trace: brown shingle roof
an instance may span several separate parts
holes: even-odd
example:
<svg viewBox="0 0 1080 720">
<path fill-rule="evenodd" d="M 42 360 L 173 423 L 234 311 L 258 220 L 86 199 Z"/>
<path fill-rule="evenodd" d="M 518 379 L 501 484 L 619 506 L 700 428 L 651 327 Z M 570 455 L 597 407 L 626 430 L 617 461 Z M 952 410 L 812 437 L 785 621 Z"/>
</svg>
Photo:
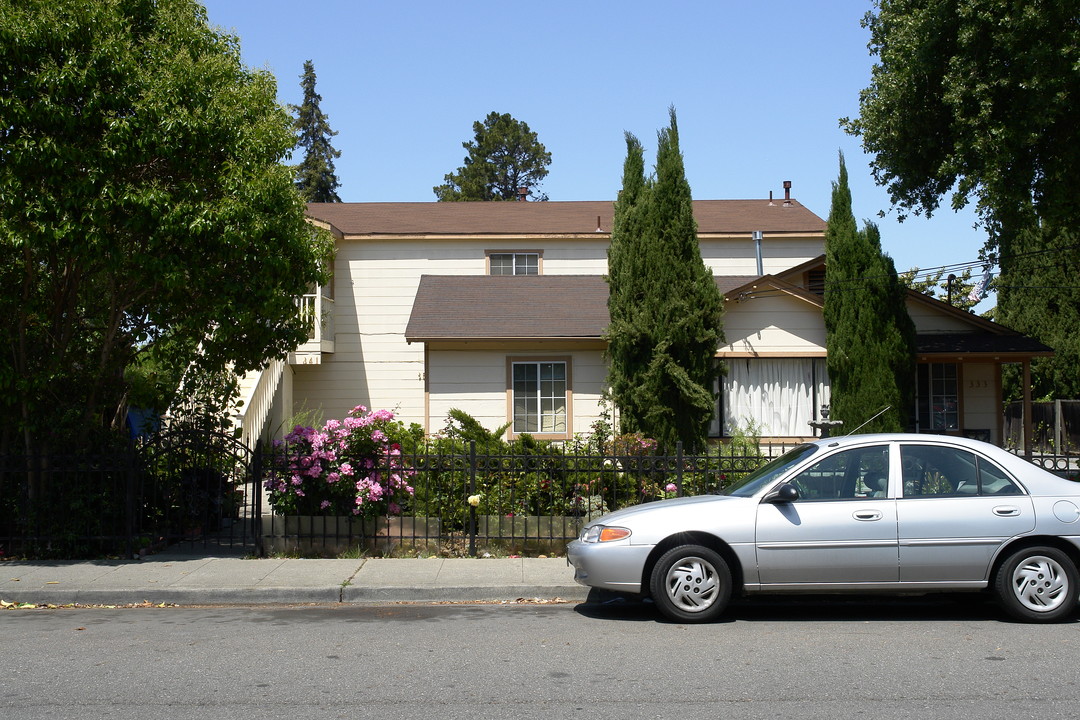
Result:
<svg viewBox="0 0 1080 720">
<path fill-rule="evenodd" d="M 602 276 L 563 275 L 514 276 L 425 276 L 421 279 L 405 334 L 409 342 L 442 339 L 577 338 L 599 339 L 610 321 L 607 309 L 608 285 Z M 718 276 L 714 279 L 721 291 L 747 283 L 748 277 Z"/>
<path fill-rule="evenodd" d="M 608 285 L 602 276 L 565 275 L 509 276 L 425 276 L 421 279 L 405 334 L 409 343 L 439 340 L 547 339 L 599 339 L 611 320 L 607 311 Z M 1052 350 L 1038 341 L 1002 327 L 994 332 L 920 334 L 917 338 L 917 353 L 921 355 L 949 355 L 990 354 L 1020 358 L 1052 354 Z M 753 279 L 744 276 L 714 276 L 721 293 L 744 286 Z"/>
<path fill-rule="evenodd" d="M 307 216 L 332 225 L 346 236 L 381 235 L 423 236 L 430 235 L 565 235 L 595 233 L 598 219 L 602 232 L 610 232 L 613 214 L 613 203 L 609 201 L 565 201 L 561 202 L 426 202 L 398 203 L 313 203 L 308 205 Z M 749 233 L 757 229 L 769 233 L 823 233 L 826 222 L 795 201 L 787 208 L 778 200 L 771 205 L 768 200 L 694 200 L 694 211 L 701 234 Z"/>
<path fill-rule="evenodd" d="M 504 338 L 599 338 L 609 322 L 607 307 L 608 287 L 602 276 L 548 275 L 544 276 L 422 276 L 405 334 L 409 342 L 439 339 Z"/>
</svg>

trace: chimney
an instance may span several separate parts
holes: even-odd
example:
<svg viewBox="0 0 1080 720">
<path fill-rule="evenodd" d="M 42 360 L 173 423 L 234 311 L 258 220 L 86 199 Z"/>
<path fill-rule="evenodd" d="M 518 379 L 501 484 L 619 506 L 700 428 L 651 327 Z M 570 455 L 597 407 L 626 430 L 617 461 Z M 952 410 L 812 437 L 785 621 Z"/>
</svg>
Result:
<svg viewBox="0 0 1080 720">
<path fill-rule="evenodd" d="M 792 203 L 790 193 L 792 182 L 789 180 L 783 182 L 784 192 L 785 190 L 785 196 L 783 204 L 784 207 L 793 207 Z"/>
<path fill-rule="evenodd" d="M 526 187 L 519 187 L 517 191 L 517 202 L 526 202 L 530 190 Z"/>
</svg>

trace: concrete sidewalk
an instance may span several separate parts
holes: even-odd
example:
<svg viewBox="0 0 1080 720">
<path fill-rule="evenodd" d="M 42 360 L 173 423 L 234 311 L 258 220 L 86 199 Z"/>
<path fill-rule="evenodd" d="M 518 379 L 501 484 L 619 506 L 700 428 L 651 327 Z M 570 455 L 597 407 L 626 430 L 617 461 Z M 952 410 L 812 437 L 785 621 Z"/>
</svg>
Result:
<svg viewBox="0 0 1080 720">
<path fill-rule="evenodd" d="M 251 559 L 157 555 L 140 561 L 0 562 L 0 599 L 9 603 L 115 605 L 144 603 L 188 605 L 255 604 L 514 601 L 520 599 L 584 601 L 589 590 L 573 582 L 573 571 L 563 558 L 461 559 Z"/>
</svg>

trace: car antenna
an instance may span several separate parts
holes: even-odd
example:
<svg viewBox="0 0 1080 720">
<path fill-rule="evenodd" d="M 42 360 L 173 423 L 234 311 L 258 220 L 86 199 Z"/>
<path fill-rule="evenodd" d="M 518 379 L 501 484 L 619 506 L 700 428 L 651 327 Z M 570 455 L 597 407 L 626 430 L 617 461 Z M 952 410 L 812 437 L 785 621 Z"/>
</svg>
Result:
<svg viewBox="0 0 1080 720">
<path fill-rule="evenodd" d="M 850 435 L 854 434 L 871 422 L 884 413 L 890 409 L 891 409 L 891 405 L 888 405 L 883 408 L 877 413 L 862 424 L 854 429 L 845 435 Z"/>
</svg>

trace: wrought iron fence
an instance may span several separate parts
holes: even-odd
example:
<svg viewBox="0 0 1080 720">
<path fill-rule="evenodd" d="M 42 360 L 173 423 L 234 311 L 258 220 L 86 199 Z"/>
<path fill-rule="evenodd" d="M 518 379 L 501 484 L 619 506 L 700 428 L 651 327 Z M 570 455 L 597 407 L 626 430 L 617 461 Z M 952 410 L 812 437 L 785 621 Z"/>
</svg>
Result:
<svg viewBox="0 0 1080 720">
<path fill-rule="evenodd" d="M 264 515 L 261 522 L 264 553 L 335 554 L 351 550 L 379 554 L 441 553 L 451 555 L 560 553 L 588 520 L 623 507 L 666 498 L 718 492 L 786 448 L 780 447 L 756 453 L 725 453 L 722 448 L 705 455 L 685 455 L 680 448 L 671 456 L 582 454 L 551 446 L 530 454 L 480 453 L 474 444 L 454 452 L 422 450 L 400 456 L 400 463 L 407 468 L 412 495 L 399 511 L 376 516 Z M 290 471 L 267 461 L 264 472 L 271 483 L 276 474 Z"/>
<path fill-rule="evenodd" d="M 151 441 L 96 455 L 0 455 L 0 557 L 130 557 L 184 547 L 206 553 L 227 549 L 234 555 L 256 551 L 255 519 L 260 514 L 259 472 L 247 450 L 229 437 L 215 433 L 179 431 L 159 434 Z"/>
<path fill-rule="evenodd" d="M 706 455 L 608 455 L 601 456 L 545 446 L 529 454 L 482 453 L 474 445 L 454 451 L 423 449 L 402 456 L 400 462 L 408 471 L 412 494 L 398 511 L 373 517 L 274 514 L 267 502 L 266 482 L 285 471 L 259 450 L 252 454 L 229 437 L 172 431 L 158 436 L 152 442 L 99 456 L 0 456 L 0 557 L 128 557 L 183 550 L 217 554 L 332 556 L 348 553 L 409 555 L 414 553 L 456 555 L 561 553 L 587 520 L 619 508 L 665 498 L 717 492 L 785 449 L 780 447 L 756 453 L 713 451 Z"/>
<path fill-rule="evenodd" d="M 373 516 L 277 515 L 267 503 L 266 483 L 286 471 L 263 452 L 251 453 L 228 437 L 172 433 L 159 436 L 153 442 L 109 454 L 74 456 L 0 456 L 0 557 L 130 557 L 170 550 L 256 555 L 427 554 L 458 555 L 559 553 L 588 520 L 620 508 L 666 498 L 718 492 L 787 448 L 778 446 L 757 452 L 714 448 L 707 455 L 655 454 L 597 455 L 547 445 L 525 454 L 481 452 L 474 446 L 423 448 L 394 461 L 406 469 L 412 493 L 402 507 Z M 1077 475 L 1077 456 L 1036 455 L 1031 461 L 1061 475 Z"/>
</svg>

